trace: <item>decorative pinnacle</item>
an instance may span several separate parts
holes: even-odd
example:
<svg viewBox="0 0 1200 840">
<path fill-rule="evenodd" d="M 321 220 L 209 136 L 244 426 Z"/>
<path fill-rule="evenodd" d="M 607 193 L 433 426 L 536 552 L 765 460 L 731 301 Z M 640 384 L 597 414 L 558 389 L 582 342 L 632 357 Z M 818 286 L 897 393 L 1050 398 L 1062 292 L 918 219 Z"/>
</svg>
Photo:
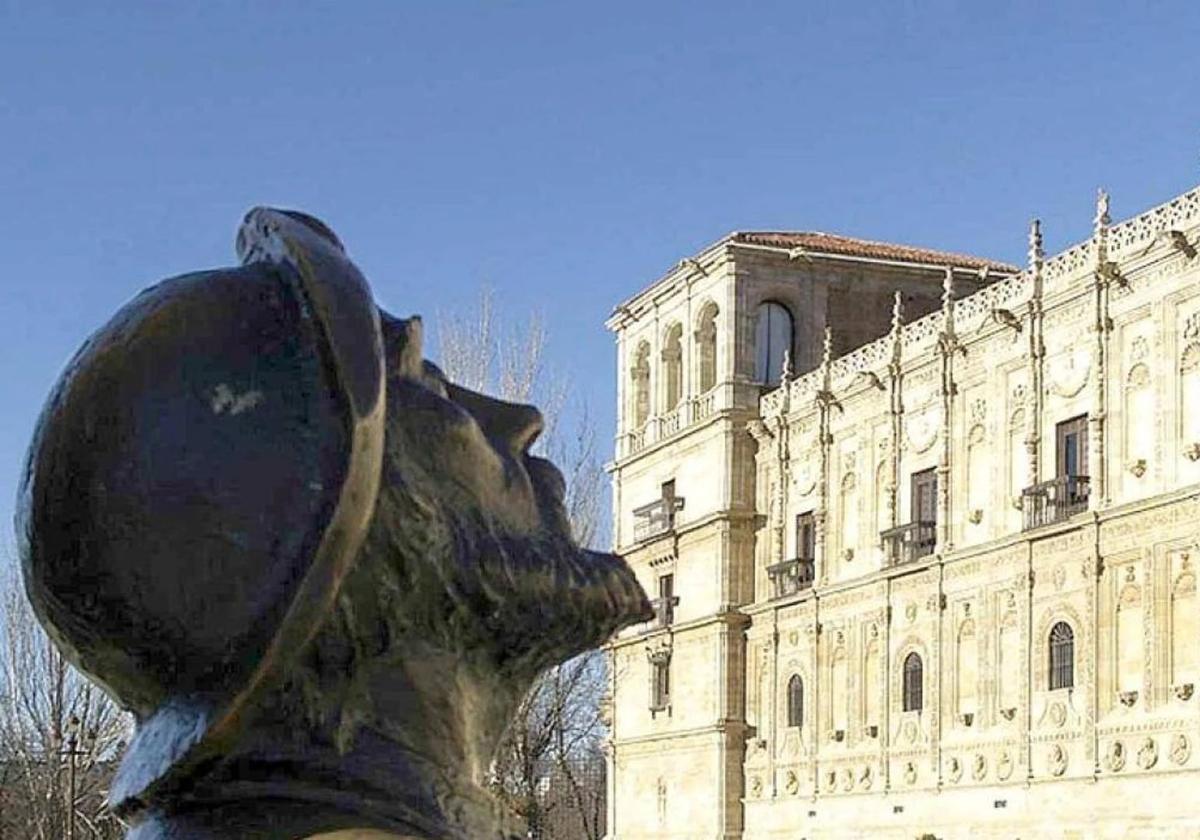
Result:
<svg viewBox="0 0 1200 840">
<path fill-rule="evenodd" d="M 946 266 L 942 287 L 942 307 L 947 310 L 951 307 L 953 295 L 954 280 L 952 267 Z"/>
<path fill-rule="evenodd" d="M 892 310 L 892 331 L 895 332 L 899 330 L 902 324 L 902 291 L 896 290 L 894 294 L 894 298 Z"/>
<path fill-rule="evenodd" d="M 789 349 L 785 351 L 782 364 L 782 381 L 787 382 L 794 378 L 793 375 L 793 367 L 791 351 Z"/>
<path fill-rule="evenodd" d="M 830 327 L 826 326 L 824 331 L 823 344 L 823 351 L 822 364 L 827 367 L 830 364 L 832 355 L 832 331 Z"/>
<path fill-rule="evenodd" d="M 1039 270 L 1044 260 L 1043 239 L 1041 229 L 1040 220 L 1035 218 L 1031 221 L 1028 239 L 1028 254 L 1029 268 L 1031 272 L 1035 272 Z"/>
<path fill-rule="evenodd" d="M 1108 193 L 1101 188 L 1097 195 L 1096 214 L 1094 218 L 1094 229 L 1095 233 L 1099 238 L 1111 222 L 1109 213 L 1110 207 L 1110 198 Z"/>
</svg>

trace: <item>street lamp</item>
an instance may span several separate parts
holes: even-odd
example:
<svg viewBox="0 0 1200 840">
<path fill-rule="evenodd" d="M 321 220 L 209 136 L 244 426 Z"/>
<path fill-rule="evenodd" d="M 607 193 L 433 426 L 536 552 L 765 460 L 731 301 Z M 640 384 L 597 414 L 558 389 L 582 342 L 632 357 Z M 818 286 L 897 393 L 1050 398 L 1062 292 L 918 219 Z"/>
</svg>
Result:
<svg viewBox="0 0 1200 840">
<path fill-rule="evenodd" d="M 64 754 L 68 759 L 68 790 L 65 804 L 66 810 L 66 840 L 75 840 L 75 817 L 77 756 L 89 754 L 93 748 L 97 737 L 96 729 L 91 729 L 83 734 L 82 743 L 80 739 L 80 721 L 77 716 L 72 715 L 66 727 L 67 735 Z"/>
</svg>

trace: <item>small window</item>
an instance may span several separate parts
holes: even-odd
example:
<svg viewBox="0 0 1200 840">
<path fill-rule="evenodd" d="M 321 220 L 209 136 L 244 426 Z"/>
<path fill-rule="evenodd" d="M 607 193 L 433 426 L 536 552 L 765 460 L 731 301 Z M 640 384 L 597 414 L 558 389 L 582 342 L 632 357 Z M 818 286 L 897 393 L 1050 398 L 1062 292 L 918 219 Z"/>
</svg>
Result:
<svg viewBox="0 0 1200 840">
<path fill-rule="evenodd" d="M 784 306 L 776 302 L 769 301 L 760 304 L 757 311 L 755 348 L 756 352 L 755 367 L 755 377 L 757 381 L 769 385 L 777 385 L 781 381 L 785 356 L 792 352 L 793 330 L 793 323 L 791 314 Z"/>
<path fill-rule="evenodd" d="M 659 621 L 662 626 L 670 625 L 674 620 L 673 610 L 677 601 L 674 595 L 673 574 L 666 574 L 659 577 L 658 582 L 658 601 L 657 606 L 659 613 Z"/>
<path fill-rule="evenodd" d="M 1072 628 L 1065 622 L 1059 621 L 1051 629 L 1049 639 L 1049 690 L 1055 690 L 1073 687 L 1074 645 L 1074 636 Z"/>
<path fill-rule="evenodd" d="M 792 727 L 801 727 L 803 723 L 804 702 L 803 693 L 803 683 L 800 675 L 793 675 L 788 682 L 787 693 L 787 726 Z"/>
<path fill-rule="evenodd" d="M 697 350 L 699 392 L 704 393 L 715 387 L 717 369 L 716 365 L 717 359 L 716 339 L 717 335 L 716 320 L 718 310 L 715 304 L 710 303 L 703 310 L 695 335 Z"/>
<path fill-rule="evenodd" d="M 815 554 L 815 521 L 812 511 L 796 515 L 796 559 L 811 561 Z"/>
<path fill-rule="evenodd" d="M 651 407 L 650 400 L 650 348 L 648 343 L 644 342 L 638 346 L 631 369 L 632 403 L 632 416 L 634 429 L 641 429 L 649 419 Z"/>
<path fill-rule="evenodd" d="M 652 660 L 652 692 L 651 709 L 656 711 L 667 708 L 670 702 L 670 682 L 669 661 L 668 657 Z"/>
<path fill-rule="evenodd" d="M 902 707 L 904 712 L 915 711 L 921 711 L 923 707 L 923 664 L 919 655 L 915 652 L 910 652 L 903 662 L 903 674 Z"/>
<path fill-rule="evenodd" d="M 1057 457 L 1057 477 L 1079 477 L 1088 475 L 1087 454 L 1087 415 L 1082 415 L 1060 423 L 1056 427 Z"/>
<path fill-rule="evenodd" d="M 676 323 L 668 332 L 662 354 L 665 384 L 666 391 L 664 409 L 670 411 L 676 408 L 681 401 L 683 385 L 682 354 L 682 325 Z"/>
</svg>

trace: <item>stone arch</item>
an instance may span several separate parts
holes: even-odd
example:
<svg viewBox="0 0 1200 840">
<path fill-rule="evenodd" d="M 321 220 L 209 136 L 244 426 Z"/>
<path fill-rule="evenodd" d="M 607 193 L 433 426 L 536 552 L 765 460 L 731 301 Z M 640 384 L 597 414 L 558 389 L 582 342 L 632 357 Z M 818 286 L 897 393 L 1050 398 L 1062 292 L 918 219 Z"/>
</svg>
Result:
<svg viewBox="0 0 1200 840">
<path fill-rule="evenodd" d="M 1123 432 L 1124 456 L 1127 465 L 1139 459 L 1149 464 L 1155 445 L 1155 396 L 1149 369 L 1146 364 L 1140 362 L 1133 365 L 1127 373 L 1122 398 L 1123 402 L 1124 426 Z"/>
<path fill-rule="evenodd" d="M 696 379 L 698 393 L 705 393 L 715 386 L 717 379 L 717 344 L 719 308 L 715 302 L 708 300 L 701 305 L 696 319 L 694 332 Z"/>
<path fill-rule="evenodd" d="M 758 304 L 755 311 L 754 380 L 767 385 L 778 385 L 782 377 L 785 359 L 790 357 L 794 350 L 794 329 L 795 319 L 789 307 L 777 300 L 769 299 Z"/>
<path fill-rule="evenodd" d="M 1200 618 L 1197 614 L 1196 577 L 1190 563 L 1190 551 L 1178 553 L 1179 567 L 1172 581 L 1170 614 L 1171 682 L 1177 689 L 1189 683 L 1194 687 L 1200 678 Z"/>
<path fill-rule="evenodd" d="M 975 623 L 972 619 L 968 618 L 962 621 L 959 627 L 956 642 L 955 673 L 955 685 L 956 703 L 958 714 L 975 714 L 977 710 L 978 678 L 978 642 Z"/>
<path fill-rule="evenodd" d="M 844 561 L 851 561 L 857 549 L 859 533 L 857 485 L 856 473 L 848 472 L 842 478 L 839 493 L 839 534 Z"/>
<path fill-rule="evenodd" d="M 849 676 L 848 658 L 845 644 L 836 645 L 832 653 L 829 666 L 830 684 L 830 723 L 831 729 L 845 731 L 848 725 L 848 706 L 849 694 L 848 690 Z"/>
<path fill-rule="evenodd" d="M 1193 341 L 1188 344 L 1181 354 L 1179 370 L 1178 391 L 1179 419 L 1177 425 L 1177 431 L 1179 442 L 1185 450 L 1194 445 L 1200 445 L 1200 342 Z"/>
<path fill-rule="evenodd" d="M 683 350 L 682 345 L 683 325 L 679 322 L 675 322 L 667 327 L 663 338 L 662 361 L 662 374 L 664 393 L 664 411 L 668 412 L 673 410 L 679 405 L 683 395 Z"/>
<path fill-rule="evenodd" d="M 635 429 L 641 429 L 649 420 L 651 409 L 650 379 L 651 381 L 650 346 L 648 341 L 643 340 L 636 346 L 630 371 L 632 389 L 631 404 L 631 413 L 632 423 Z"/>
</svg>

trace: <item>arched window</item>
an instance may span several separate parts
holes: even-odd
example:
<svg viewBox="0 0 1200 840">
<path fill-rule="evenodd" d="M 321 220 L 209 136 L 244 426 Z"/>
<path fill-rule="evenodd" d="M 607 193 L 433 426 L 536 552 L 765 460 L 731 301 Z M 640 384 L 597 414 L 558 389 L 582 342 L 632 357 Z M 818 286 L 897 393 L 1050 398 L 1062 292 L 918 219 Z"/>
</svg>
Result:
<svg viewBox="0 0 1200 840">
<path fill-rule="evenodd" d="M 648 342 L 642 342 L 636 350 L 631 371 L 633 394 L 633 424 L 636 429 L 640 429 L 647 422 L 650 412 L 650 391 L 649 387 L 650 379 L 650 348 Z"/>
<path fill-rule="evenodd" d="M 804 700 L 803 695 L 803 683 L 800 675 L 793 675 L 788 682 L 787 693 L 787 727 L 799 727 L 803 725 Z"/>
<path fill-rule="evenodd" d="M 1074 636 L 1072 628 L 1065 622 L 1059 621 L 1051 628 L 1049 639 L 1049 689 L 1054 690 L 1073 687 L 1074 665 Z"/>
<path fill-rule="evenodd" d="M 793 336 L 793 323 L 791 313 L 782 305 L 771 300 L 759 305 L 756 316 L 755 365 L 755 380 L 770 385 L 777 385 L 781 380 L 785 355 L 791 353 Z"/>
<path fill-rule="evenodd" d="M 700 393 L 705 393 L 716 385 L 716 339 L 717 335 L 716 320 L 718 309 L 715 304 L 709 303 L 702 311 L 695 335 L 698 364 L 698 389 Z"/>
<path fill-rule="evenodd" d="M 671 411 L 679 404 L 682 394 L 682 325 L 676 323 L 668 331 L 662 353 L 666 393 L 665 398 L 664 411 Z"/>
<path fill-rule="evenodd" d="M 923 710 L 923 664 L 920 656 L 915 652 L 910 652 L 906 657 L 903 664 L 903 674 L 902 707 L 905 712 Z"/>
</svg>

